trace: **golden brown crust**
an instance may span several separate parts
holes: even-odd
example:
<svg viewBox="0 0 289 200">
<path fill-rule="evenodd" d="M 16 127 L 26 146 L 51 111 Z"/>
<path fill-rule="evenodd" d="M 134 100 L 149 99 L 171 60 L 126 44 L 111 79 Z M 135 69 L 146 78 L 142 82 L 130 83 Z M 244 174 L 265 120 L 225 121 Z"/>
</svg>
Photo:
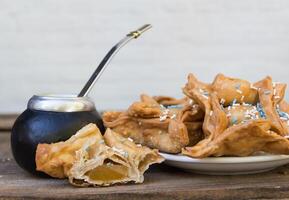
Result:
<svg viewBox="0 0 289 200">
<path fill-rule="evenodd" d="M 219 99 L 225 99 L 224 106 L 228 106 L 234 100 L 236 100 L 236 103 L 240 103 L 245 102 L 251 104 L 256 104 L 258 99 L 258 94 L 257 90 L 256 90 L 251 87 L 251 83 L 245 80 L 227 77 L 222 74 L 218 74 L 212 84 L 212 89 L 217 95 Z"/>
<path fill-rule="evenodd" d="M 224 133 L 214 140 L 210 138 L 205 139 L 195 146 L 191 147 L 187 147 L 183 149 L 182 153 L 186 155 L 194 157 L 201 158 L 212 156 L 224 156 L 222 155 L 231 156 L 248 156 L 254 153 L 262 151 L 270 153 L 285 154 L 289 154 L 289 142 L 288 140 L 272 131 L 271 130 L 271 126 L 269 122 L 265 120 L 259 120 L 255 121 L 251 121 L 246 124 L 242 124 L 230 127 Z"/>
<path fill-rule="evenodd" d="M 160 107 L 159 109 L 159 104 L 152 104 L 145 102 L 134 102 L 128 109 L 128 115 L 132 117 L 149 118 L 156 118 L 160 116 L 161 112 Z"/>
<path fill-rule="evenodd" d="M 118 183 L 134 182 L 139 183 L 143 182 L 144 179 L 143 174 L 152 163 L 161 163 L 164 159 L 159 155 L 157 150 L 152 150 L 143 146 L 138 146 L 132 141 L 108 129 L 106 131 L 103 137 L 95 124 L 89 124 L 76 133 L 76 134 L 66 141 L 52 144 L 39 144 L 36 153 L 36 160 L 37 170 L 42 171 L 53 177 L 60 178 L 68 177 L 71 184 L 78 186 L 107 186 Z"/>
<path fill-rule="evenodd" d="M 98 129 L 93 124 L 89 124 L 78 131 L 78 132 L 65 142 L 61 142 L 53 144 L 39 144 L 37 147 L 35 159 L 36 165 L 36 170 L 45 172 L 46 173 L 53 177 L 62 178 L 67 177 L 70 169 L 75 158 L 75 152 L 81 148 L 89 139 L 93 138 L 98 139 L 102 137 Z"/>
<path fill-rule="evenodd" d="M 266 77 L 266 78 L 259 82 L 255 84 L 259 89 L 259 96 L 260 102 L 263 107 L 264 111 L 266 115 L 266 119 L 270 121 L 277 129 L 278 134 L 283 135 L 287 135 L 289 132 L 289 130 L 286 122 L 285 124 L 280 118 L 278 113 L 276 109 L 276 107 L 280 101 L 284 98 L 284 91 L 286 87 L 286 85 L 282 84 L 275 84 L 275 88 L 273 85 L 272 78 L 270 77 Z"/>
<path fill-rule="evenodd" d="M 226 77 L 221 74 L 217 76 L 212 84 L 206 84 L 198 81 L 191 73 L 188 78 L 188 82 L 183 89 L 185 94 L 194 101 L 198 103 L 205 113 L 204 124 L 203 122 L 204 139 L 194 146 L 184 148 L 182 152 L 186 155 L 201 158 L 211 156 L 233 155 L 238 156 L 247 156 L 258 151 L 264 151 L 270 153 L 284 153 L 289 154 L 288 147 L 289 144 L 286 138 L 282 137 L 289 134 L 288 126 L 289 114 L 288 116 L 289 105 L 283 100 L 286 84 L 277 83 L 273 83 L 270 76 L 254 84 L 249 83 L 248 81 Z"/>
<path fill-rule="evenodd" d="M 202 131 L 195 129 L 191 129 L 189 134 L 186 124 L 190 126 L 190 123 L 201 122 L 204 114 L 202 110 L 198 106 L 194 107 L 190 103 L 189 99 L 185 98 L 179 100 L 167 97 L 151 97 L 147 95 L 141 95 L 141 101 L 133 103 L 128 110 L 123 112 L 116 118 L 108 117 L 115 114 L 112 112 L 105 112 L 103 115 L 103 119 L 105 126 L 125 136 L 131 138 L 137 142 L 150 147 L 159 149 L 161 151 L 171 153 L 179 153 L 183 147 L 189 144 L 194 144 L 201 139 Z M 171 105 L 166 104 L 166 107 L 159 102 L 167 102 L 180 103 Z M 195 132 L 196 137 L 189 138 L 189 135 L 193 136 Z"/>
</svg>

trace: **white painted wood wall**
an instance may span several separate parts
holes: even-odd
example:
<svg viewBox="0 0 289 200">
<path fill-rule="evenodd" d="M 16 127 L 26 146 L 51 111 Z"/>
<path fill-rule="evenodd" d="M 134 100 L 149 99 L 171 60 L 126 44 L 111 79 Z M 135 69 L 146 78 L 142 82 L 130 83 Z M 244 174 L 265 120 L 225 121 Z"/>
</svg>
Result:
<svg viewBox="0 0 289 200">
<path fill-rule="evenodd" d="M 110 47 L 127 33 L 145 23 L 152 23 L 154 28 L 135 41 L 126 46 L 115 58 L 96 85 L 91 95 L 99 109 L 120 108 L 125 108 L 143 92 L 156 95 L 162 94 L 177 96 L 182 96 L 181 88 L 186 81 L 186 77 L 189 72 L 194 72 L 201 80 L 210 81 L 219 72 L 255 81 L 268 74 L 278 81 L 289 82 L 289 1 L 285 0 L 136 0 L 107 0 L 103 1 L 87 0 L 0 0 L 0 113 L 7 112 L 19 112 L 25 109 L 27 101 L 33 94 L 44 93 L 78 93 L 83 85 Z"/>
</svg>

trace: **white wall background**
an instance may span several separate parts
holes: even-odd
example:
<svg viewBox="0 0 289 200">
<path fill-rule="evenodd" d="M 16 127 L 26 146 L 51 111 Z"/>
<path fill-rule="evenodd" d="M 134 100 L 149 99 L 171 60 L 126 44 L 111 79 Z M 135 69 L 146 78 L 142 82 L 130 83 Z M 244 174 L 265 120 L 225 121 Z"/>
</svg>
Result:
<svg viewBox="0 0 289 200">
<path fill-rule="evenodd" d="M 268 74 L 278 81 L 289 82 L 289 1 L 285 0 L 153 0 L 107 0 L 103 1 L 87 0 L 0 0 L 0 113 L 7 112 L 19 112 L 25 109 L 27 101 L 33 94 L 42 93 L 78 93 L 81 88 L 102 58 L 112 45 L 130 31 L 145 23 L 152 23 L 154 28 L 135 41 L 126 46 L 115 58 L 96 85 L 91 95 L 99 109 L 120 108 L 125 108 L 143 92 L 151 94 L 163 94 L 177 96 L 181 96 L 181 88 L 186 81 L 186 75 L 191 71 L 205 81 L 211 81 L 215 74 L 221 72 L 231 76 L 236 76 L 254 81 L 259 79 Z"/>
</svg>

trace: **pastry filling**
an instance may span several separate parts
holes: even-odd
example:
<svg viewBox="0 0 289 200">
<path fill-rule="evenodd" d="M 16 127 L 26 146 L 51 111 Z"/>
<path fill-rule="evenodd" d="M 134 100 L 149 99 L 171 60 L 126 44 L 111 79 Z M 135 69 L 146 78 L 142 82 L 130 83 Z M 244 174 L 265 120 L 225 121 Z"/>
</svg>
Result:
<svg viewBox="0 0 289 200">
<path fill-rule="evenodd" d="M 122 165 L 110 163 L 108 163 L 97 167 L 92 170 L 88 171 L 85 175 L 89 177 L 91 180 L 98 181 L 108 182 L 111 181 L 123 179 L 127 177 L 128 177 L 128 168 Z"/>
</svg>

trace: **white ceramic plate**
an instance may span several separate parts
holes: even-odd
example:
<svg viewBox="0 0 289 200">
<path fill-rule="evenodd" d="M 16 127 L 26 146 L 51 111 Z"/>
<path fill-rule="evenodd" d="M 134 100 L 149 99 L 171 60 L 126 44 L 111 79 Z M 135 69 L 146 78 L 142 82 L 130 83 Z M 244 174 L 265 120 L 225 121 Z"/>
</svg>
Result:
<svg viewBox="0 0 289 200">
<path fill-rule="evenodd" d="M 286 164 L 289 164 L 289 155 L 273 155 L 263 154 L 254 156 L 244 157 L 223 157 L 211 158 L 197 159 L 191 158 L 187 156 L 181 155 L 175 155 L 171 154 L 161 153 L 161 154 L 165 159 L 165 163 L 168 165 L 179 168 L 184 170 L 201 174 L 218 175 L 229 175 L 250 174 L 259 173 L 272 170 L 273 169 Z"/>
</svg>

